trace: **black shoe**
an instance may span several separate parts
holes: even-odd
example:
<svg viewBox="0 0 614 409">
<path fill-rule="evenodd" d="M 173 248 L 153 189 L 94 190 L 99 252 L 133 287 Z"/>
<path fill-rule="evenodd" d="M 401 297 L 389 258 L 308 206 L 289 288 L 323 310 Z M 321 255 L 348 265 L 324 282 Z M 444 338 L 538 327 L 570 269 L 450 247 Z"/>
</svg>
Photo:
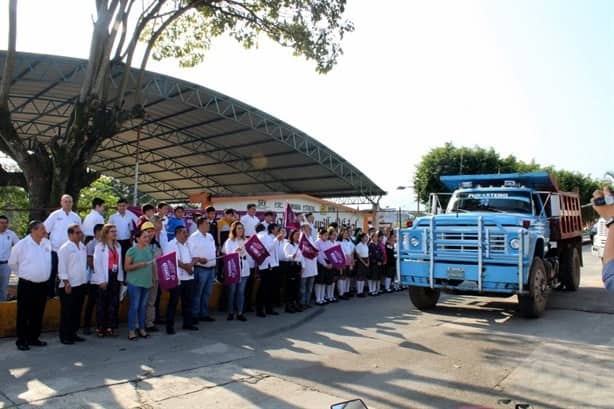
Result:
<svg viewBox="0 0 614 409">
<path fill-rule="evenodd" d="M 18 350 L 22 351 L 26 351 L 30 350 L 29 346 L 27 344 L 23 343 L 16 343 Z"/>
<path fill-rule="evenodd" d="M 359 294 L 356 296 L 360 298 L 365 298 L 366 296 L 366 294 L 364 292 Z"/>
<path fill-rule="evenodd" d="M 199 323 L 199 319 L 197 317 L 193 317 L 192 320 L 192 325 L 197 325 Z"/>
<path fill-rule="evenodd" d="M 295 306 L 289 305 L 285 307 L 285 312 L 288 313 L 295 313 L 297 312 L 295 308 L 293 307 Z"/>
<path fill-rule="evenodd" d="M 87 327 L 83 329 L 83 334 L 86 335 L 91 335 L 92 333 L 91 329 L 88 327 Z"/>
<path fill-rule="evenodd" d="M 269 311 L 266 312 L 267 315 L 271 315 L 275 316 L 279 315 L 279 313 L 273 310 Z"/>
<path fill-rule="evenodd" d="M 192 331 L 196 331 L 200 329 L 196 326 L 192 325 L 190 326 L 183 326 L 182 329 L 185 330 Z"/>
<path fill-rule="evenodd" d="M 264 318 L 266 317 L 266 314 L 263 312 L 258 312 L 255 314 L 259 317 Z"/>
<path fill-rule="evenodd" d="M 237 320 L 245 322 L 246 320 L 247 322 L 247 318 L 242 314 L 239 314 L 237 317 Z"/>
<path fill-rule="evenodd" d="M 147 327 L 146 330 L 148 332 L 159 332 L 159 329 L 155 326 L 150 326 L 152 327 Z"/>
<path fill-rule="evenodd" d="M 159 325 L 165 325 L 166 321 L 162 319 L 156 319 L 154 322 L 154 324 Z"/>
<path fill-rule="evenodd" d="M 60 339 L 60 342 L 65 345 L 72 345 L 76 343 L 73 340 L 69 339 Z"/>
<path fill-rule="evenodd" d="M 168 335 L 172 335 L 176 334 L 176 332 L 174 328 L 168 328 L 167 327 L 166 332 Z"/>
<path fill-rule="evenodd" d="M 248 306 L 245 307 L 244 312 L 253 312 L 255 311 L 252 307 L 248 305 Z"/>
<path fill-rule="evenodd" d="M 302 306 L 303 310 L 306 310 L 311 308 L 313 307 L 309 304 L 303 304 Z"/>
<path fill-rule="evenodd" d="M 229 321 L 235 320 L 234 319 L 234 314 L 230 313 L 232 314 L 228 314 L 227 319 Z"/>
<path fill-rule="evenodd" d="M 73 336 L 72 340 L 75 342 L 82 342 L 86 341 L 86 339 L 77 335 Z"/>
<path fill-rule="evenodd" d="M 29 346 L 43 347 L 47 346 L 47 342 L 39 340 L 35 340 L 28 343 Z"/>
<path fill-rule="evenodd" d="M 205 317 L 200 318 L 200 321 L 207 322 L 213 322 L 216 320 L 213 317 L 207 316 Z"/>
</svg>

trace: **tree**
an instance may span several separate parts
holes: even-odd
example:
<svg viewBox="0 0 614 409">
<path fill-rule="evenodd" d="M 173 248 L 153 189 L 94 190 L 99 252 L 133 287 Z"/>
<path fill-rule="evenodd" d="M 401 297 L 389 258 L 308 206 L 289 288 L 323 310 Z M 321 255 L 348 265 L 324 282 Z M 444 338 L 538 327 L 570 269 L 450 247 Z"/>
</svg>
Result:
<svg viewBox="0 0 614 409">
<path fill-rule="evenodd" d="M 20 238 L 25 236 L 29 219 L 28 216 L 28 196 L 24 189 L 20 187 L 10 186 L 0 187 L 0 209 L 2 209 L 1 213 L 8 217 L 11 229 L 15 231 Z"/>
<path fill-rule="evenodd" d="M 353 30 L 353 24 L 343 18 L 346 0 L 149 0 L 145 2 L 137 0 L 97 0 L 88 60 L 78 97 L 73 103 L 67 124 L 50 142 L 44 143 L 35 139 L 27 142 L 21 138 L 12 120 L 9 99 L 16 57 L 17 17 L 17 0 L 9 0 L 8 50 L 0 82 L 0 149 L 17 162 L 23 173 L 23 183 L 29 194 L 32 217 L 43 217 L 40 209 L 56 206 L 62 194 L 69 193 L 76 199 L 81 188 L 88 185 L 100 176 L 88 169 L 88 164 L 102 142 L 118 133 L 127 122 L 143 120 L 145 113 L 141 91 L 144 71 L 150 58 L 178 58 L 182 66 L 190 66 L 201 63 L 213 39 L 222 35 L 229 35 L 248 48 L 256 46 L 259 35 L 264 35 L 283 46 L 291 48 L 297 54 L 315 61 L 317 72 L 325 73 L 332 69 L 342 52 L 340 45 L 345 33 Z M 127 89 L 132 65 L 140 67 L 140 73 L 136 79 L 136 94 L 129 99 L 135 102 L 127 106 Z M 117 95 L 110 95 L 110 73 L 117 66 L 123 74 L 116 81 L 120 84 Z M 141 56 L 137 62 L 139 40 L 145 45 Z"/>
<path fill-rule="evenodd" d="M 552 167 L 543 167 L 533 161 L 529 163 L 523 162 L 512 155 L 502 158 L 492 148 L 486 149 L 478 147 L 471 148 L 463 147 L 457 148 L 450 141 L 443 146 L 432 149 L 422 157 L 421 162 L 417 165 L 414 180 L 414 185 L 420 201 L 427 204 L 430 193 L 438 193 L 447 192 L 447 188 L 439 181 L 441 175 L 504 173 L 546 171 L 552 173 L 556 178 L 562 191 L 573 191 L 578 188 L 582 205 L 589 203 L 593 193 L 601 184 L 589 176 L 580 173 L 563 170 L 557 170 Z M 583 218 L 587 220 L 595 216 L 593 210 L 588 207 L 583 209 Z M 442 197 L 441 201 L 443 206 L 447 205 L 447 200 Z"/>
</svg>

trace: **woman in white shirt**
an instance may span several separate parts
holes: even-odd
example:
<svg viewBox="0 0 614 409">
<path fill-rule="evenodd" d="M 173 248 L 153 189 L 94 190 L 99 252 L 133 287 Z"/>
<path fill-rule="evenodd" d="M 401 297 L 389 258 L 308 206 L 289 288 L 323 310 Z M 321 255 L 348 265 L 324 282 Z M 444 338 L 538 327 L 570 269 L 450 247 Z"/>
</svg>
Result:
<svg viewBox="0 0 614 409">
<path fill-rule="evenodd" d="M 325 251 L 329 249 L 332 245 L 328 239 L 329 235 L 328 231 L 322 228 L 319 232 L 319 238 L 316 240 L 315 245 L 318 250 L 318 274 L 315 280 L 315 287 L 316 305 L 321 306 L 328 304 L 328 300 L 326 298 L 326 286 L 332 279 L 333 273 L 331 264 L 326 256 Z"/>
<path fill-rule="evenodd" d="M 368 244 L 369 240 L 369 236 L 365 233 L 361 233 L 358 237 L 359 241 L 355 248 L 356 258 L 356 291 L 358 297 L 365 297 L 364 289 L 366 277 L 369 272 L 369 249 Z"/>
<path fill-rule="evenodd" d="M 289 235 L 283 249 L 283 258 L 280 264 L 286 274 L 285 297 L 285 311 L 289 313 L 302 312 L 303 310 L 299 301 L 300 295 L 301 274 L 303 269 L 301 262 L 303 258 L 298 245 L 300 233 L 296 230 L 292 230 Z"/>
<path fill-rule="evenodd" d="M 303 310 L 311 308 L 310 304 L 313 291 L 315 278 L 317 275 L 317 257 L 310 258 L 301 252 L 301 259 L 302 270 L 301 279 L 300 298 L 301 306 Z M 301 234 L 299 239 L 299 243 L 303 238 L 308 241 L 311 246 L 315 248 L 314 244 L 311 240 L 311 227 L 309 223 L 303 223 L 301 227 Z"/>
<path fill-rule="evenodd" d="M 238 320 L 243 321 L 247 320 L 244 314 L 245 288 L 250 275 L 249 256 L 245 250 L 244 244 L 245 242 L 245 230 L 243 224 L 235 221 L 230 227 L 229 236 L 223 245 L 222 252 L 227 255 L 234 253 L 239 253 L 240 273 L 240 278 L 238 283 L 231 284 L 227 285 L 228 289 L 228 315 L 227 320 L 233 320 L 236 312 Z"/>
<path fill-rule="evenodd" d="M 96 245 L 93 258 L 94 264 L 94 271 L 91 277 L 90 283 L 99 285 L 98 296 L 96 306 L 96 316 L 97 326 L 96 333 L 99 337 L 110 336 L 117 336 L 115 331 L 118 327 L 119 297 L 120 283 L 124 282 L 124 274 L 122 266 L 121 246 L 116 239 L 117 231 L 115 225 L 109 224 L 105 224 L 102 230 L 100 243 Z"/>
<path fill-rule="evenodd" d="M 341 234 L 341 246 L 346 260 L 344 269 L 342 271 L 337 283 L 339 296 L 342 299 L 346 299 L 350 298 L 345 294 L 349 294 L 351 274 L 354 267 L 354 252 L 355 246 L 350 237 L 350 233 L 348 229 L 344 229 Z"/>
</svg>

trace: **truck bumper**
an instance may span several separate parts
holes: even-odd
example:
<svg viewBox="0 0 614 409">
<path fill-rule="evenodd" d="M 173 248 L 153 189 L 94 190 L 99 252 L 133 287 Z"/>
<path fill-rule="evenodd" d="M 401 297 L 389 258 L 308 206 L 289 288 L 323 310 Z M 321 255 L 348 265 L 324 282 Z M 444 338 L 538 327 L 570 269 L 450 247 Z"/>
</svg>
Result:
<svg viewBox="0 0 614 409">
<path fill-rule="evenodd" d="M 478 291 L 478 264 L 465 264 L 437 261 L 433 267 L 433 288 L 473 292 Z M 519 293 L 519 270 L 517 265 L 485 264 L 482 267 L 482 292 L 507 294 L 511 295 Z M 403 284 L 415 286 L 431 287 L 430 280 L 430 264 L 428 260 L 403 260 L 400 264 L 400 277 Z M 523 291 L 526 287 L 528 269 L 523 269 Z"/>
</svg>

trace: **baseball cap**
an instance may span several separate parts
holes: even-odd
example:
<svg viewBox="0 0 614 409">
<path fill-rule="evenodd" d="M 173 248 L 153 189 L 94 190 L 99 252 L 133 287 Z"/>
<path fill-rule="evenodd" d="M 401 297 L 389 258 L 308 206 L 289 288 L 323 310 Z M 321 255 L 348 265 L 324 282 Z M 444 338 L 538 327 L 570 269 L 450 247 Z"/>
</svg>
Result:
<svg viewBox="0 0 614 409">
<path fill-rule="evenodd" d="M 148 221 L 149 222 L 144 222 L 141 226 L 141 231 L 143 231 L 149 229 L 155 229 L 155 227 L 152 223 Z"/>
</svg>

